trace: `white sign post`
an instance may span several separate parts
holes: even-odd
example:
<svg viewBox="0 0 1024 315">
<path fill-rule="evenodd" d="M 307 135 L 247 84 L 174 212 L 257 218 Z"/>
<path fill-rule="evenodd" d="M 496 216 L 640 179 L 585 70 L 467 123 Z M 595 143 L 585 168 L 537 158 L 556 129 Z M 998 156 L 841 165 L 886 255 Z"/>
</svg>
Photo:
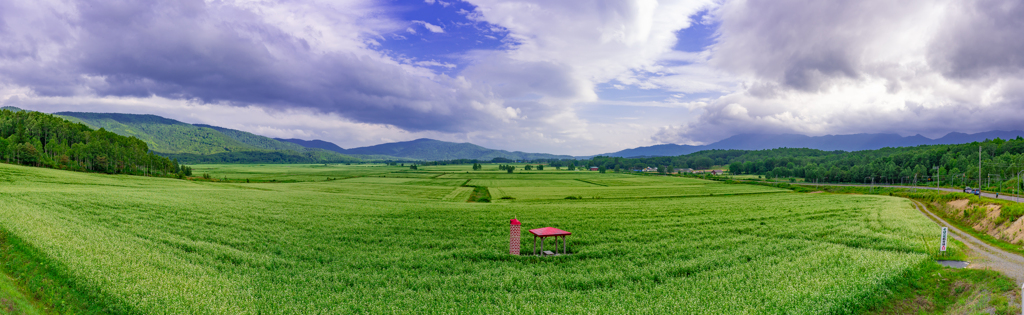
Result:
<svg viewBox="0 0 1024 315">
<path fill-rule="evenodd" d="M 947 247 L 947 242 L 948 228 L 946 227 L 942 227 L 941 237 L 940 244 L 940 251 L 945 252 Z"/>
</svg>

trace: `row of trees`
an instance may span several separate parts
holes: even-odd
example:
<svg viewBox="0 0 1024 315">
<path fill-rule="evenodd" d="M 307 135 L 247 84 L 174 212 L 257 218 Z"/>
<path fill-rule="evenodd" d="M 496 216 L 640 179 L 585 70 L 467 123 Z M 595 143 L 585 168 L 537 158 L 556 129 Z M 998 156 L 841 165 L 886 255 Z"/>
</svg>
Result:
<svg viewBox="0 0 1024 315">
<path fill-rule="evenodd" d="M 1024 139 L 1019 137 L 1008 141 L 997 139 L 965 144 L 924 146 L 904 148 L 888 148 L 877 150 L 851 152 L 815 157 L 797 157 L 736 160 L 729 164 L 730 172 L 736 174 L 757 174 L 769 177 L 802 177 L 811 181 L 844 182 L 918 183 L 942 180 L 944 184 L 986 186 L 1012 179 L 1024 169 Z"/>
<path fill-rule="evenodd" d="M 1013 180 L 1024 168 L 1024 139 L 1020 137 L 1010 140 L 997 139 L 964 144 L 942 145 L 930 145 L 849 152 L 785 148 L 755 151 L 737 150 L 711 150 L 673 157 L 629 158 L 607 157 L 596 157 L 589 160 L 565 162 L 589 166 L 597 166 L 616 171 L 638 169 L 649 166 L 656 167 L 661 171 L 670 172 L 675 168 L 707 169 L 715 165 L 726 166 L 731 174 L 747 174 L 771 177 L 801 177 L 810 181 L 863 183 L 873 181 L 879 183 L 920 183 L 941 179 L 944 185 L 987 185 L 1001 182 L 1007 185 L 1017 184 Z"/>
<path fill-rule="evenodd" d="M 184 176 L 191 175 L 191 168 L 179 165 L 177 161 L 151 153 L 146 143 L 134 137 L 124 137 L 102 129 L 94 130 L 83 124 L 73 122 L 48 114 L 29 111 L 13 111 L 5 109 L 0 111 L 0 160 L 9 163 L 81 171 L 142 175 L 167 176 Z"/>
</svg>

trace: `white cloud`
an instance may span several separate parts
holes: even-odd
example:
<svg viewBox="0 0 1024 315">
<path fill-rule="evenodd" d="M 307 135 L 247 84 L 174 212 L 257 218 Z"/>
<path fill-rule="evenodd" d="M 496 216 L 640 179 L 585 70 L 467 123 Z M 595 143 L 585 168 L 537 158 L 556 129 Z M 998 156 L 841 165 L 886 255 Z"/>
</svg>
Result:
<svg viewBox="0 0 1024 315">
<path fill-rule="evenodd" d="M 691 25 L 690 16 L 713 5 L 713 1 L 665 1 L 661 2 L 644 0 L 628 2 L 616 1 L 530 1 L 470 0 L 478 7 L 474 18 L 502 27 L 510 32 L 509 37 L 514 43 L 514 49 L 507 53 L 510 59 L 525 61 L 541 61 L 565 65 L 581 79 L 591 84 L 605 82 L 633 69 L 654 65 L 664 55 L 670 52 L 677 39 L 675 32 Z"/>
<path fill-rule="evenodd" d="M 435 25 L 422 21 L 415 20 L 411 22 L 421 24 L 428 30 L 434 33 L 444 33 L 444 29 L 442 27 Z"/>
<path fill-rule="evenodd" d="M 455 64 L 439 62 L 435 60 L 431 60 L 429 61 L 418 61 L 414 63 L 418 66 L 425 67 L 442 67 L 451 69 L 457 67 Z"/>
</svg>

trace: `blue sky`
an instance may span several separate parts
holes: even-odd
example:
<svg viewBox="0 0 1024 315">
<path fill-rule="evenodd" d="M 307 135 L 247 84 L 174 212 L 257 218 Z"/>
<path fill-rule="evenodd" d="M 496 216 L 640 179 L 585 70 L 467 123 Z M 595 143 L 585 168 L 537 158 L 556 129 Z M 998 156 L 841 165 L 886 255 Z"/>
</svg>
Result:
<svg viewBox="0 0 1024 315">
<path fill-rule="evenodd" d="M 1024 4 L 1011 0 L 913 0 L 909 1 L 853 0 L 810 2 L 799 0 L 571 0 L 559 1 L 525 0 L 403 1 L 349 0 L 124 2 L 104 0 L 31 1 L 13 0 L 0 3 L 0 106 L 14 106 L 43 111 L 77 111 L 155 114 L 187 122 L 216 125 L 279 138 L 320 139 L 351 147 L 424 138 L 473 143 L 497 149 L 579 155 L 590 155 L 661 143 L 705 144 L 743 133 L 847 134 L 868 132 L 938 137 L 948 133 L 1019 129 L 1024 116 L 1024 33 Z"/>
<path fill-rule="evenodd" d="M 393 1 L 393 12 L 397 19 L 411 23 L 408 27 L 392 34 L 384 35 L 379 50 L 397 58 L 412 58 L 418 61 L 436 61 L 454 66 L 433 65 L 429 67 L 441 73 L 456 74 L 465 67 L 468 61 L 462 55 L 472 50 L 499 50 L 505 45 L 502 41 L 508 33 L 502 27 L 471 20 L 466 16 L 477 9 L 473 4 L 460 1 L 437 1 L 431 2 L 411 1 Z"/>
</svg>

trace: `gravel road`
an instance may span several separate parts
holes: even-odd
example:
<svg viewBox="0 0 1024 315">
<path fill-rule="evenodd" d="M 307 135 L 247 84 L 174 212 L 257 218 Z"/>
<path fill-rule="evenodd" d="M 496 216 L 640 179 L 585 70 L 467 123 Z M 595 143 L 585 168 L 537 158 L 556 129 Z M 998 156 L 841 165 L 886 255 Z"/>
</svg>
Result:
<svg viewBox="0 0 1024 315">
<path fill-rule="evenodd" d="M 916 208 L 928 217 L 943 227 L 948 227 L 953 238 L 962 242 L 967 246 L 970 251 L 969 256 L 977 259 L 971 263 L 971 267 L 987 267 L 1000 272 L 1016 280 L 1018 285 L 1024 283 L 1024 257 L 1016 254 L 1005 251 L 987 244 L 951 225 L 941 218 L 933 214 L 922 204 L 916 200 L 912 200 Z"/>
</svg>

